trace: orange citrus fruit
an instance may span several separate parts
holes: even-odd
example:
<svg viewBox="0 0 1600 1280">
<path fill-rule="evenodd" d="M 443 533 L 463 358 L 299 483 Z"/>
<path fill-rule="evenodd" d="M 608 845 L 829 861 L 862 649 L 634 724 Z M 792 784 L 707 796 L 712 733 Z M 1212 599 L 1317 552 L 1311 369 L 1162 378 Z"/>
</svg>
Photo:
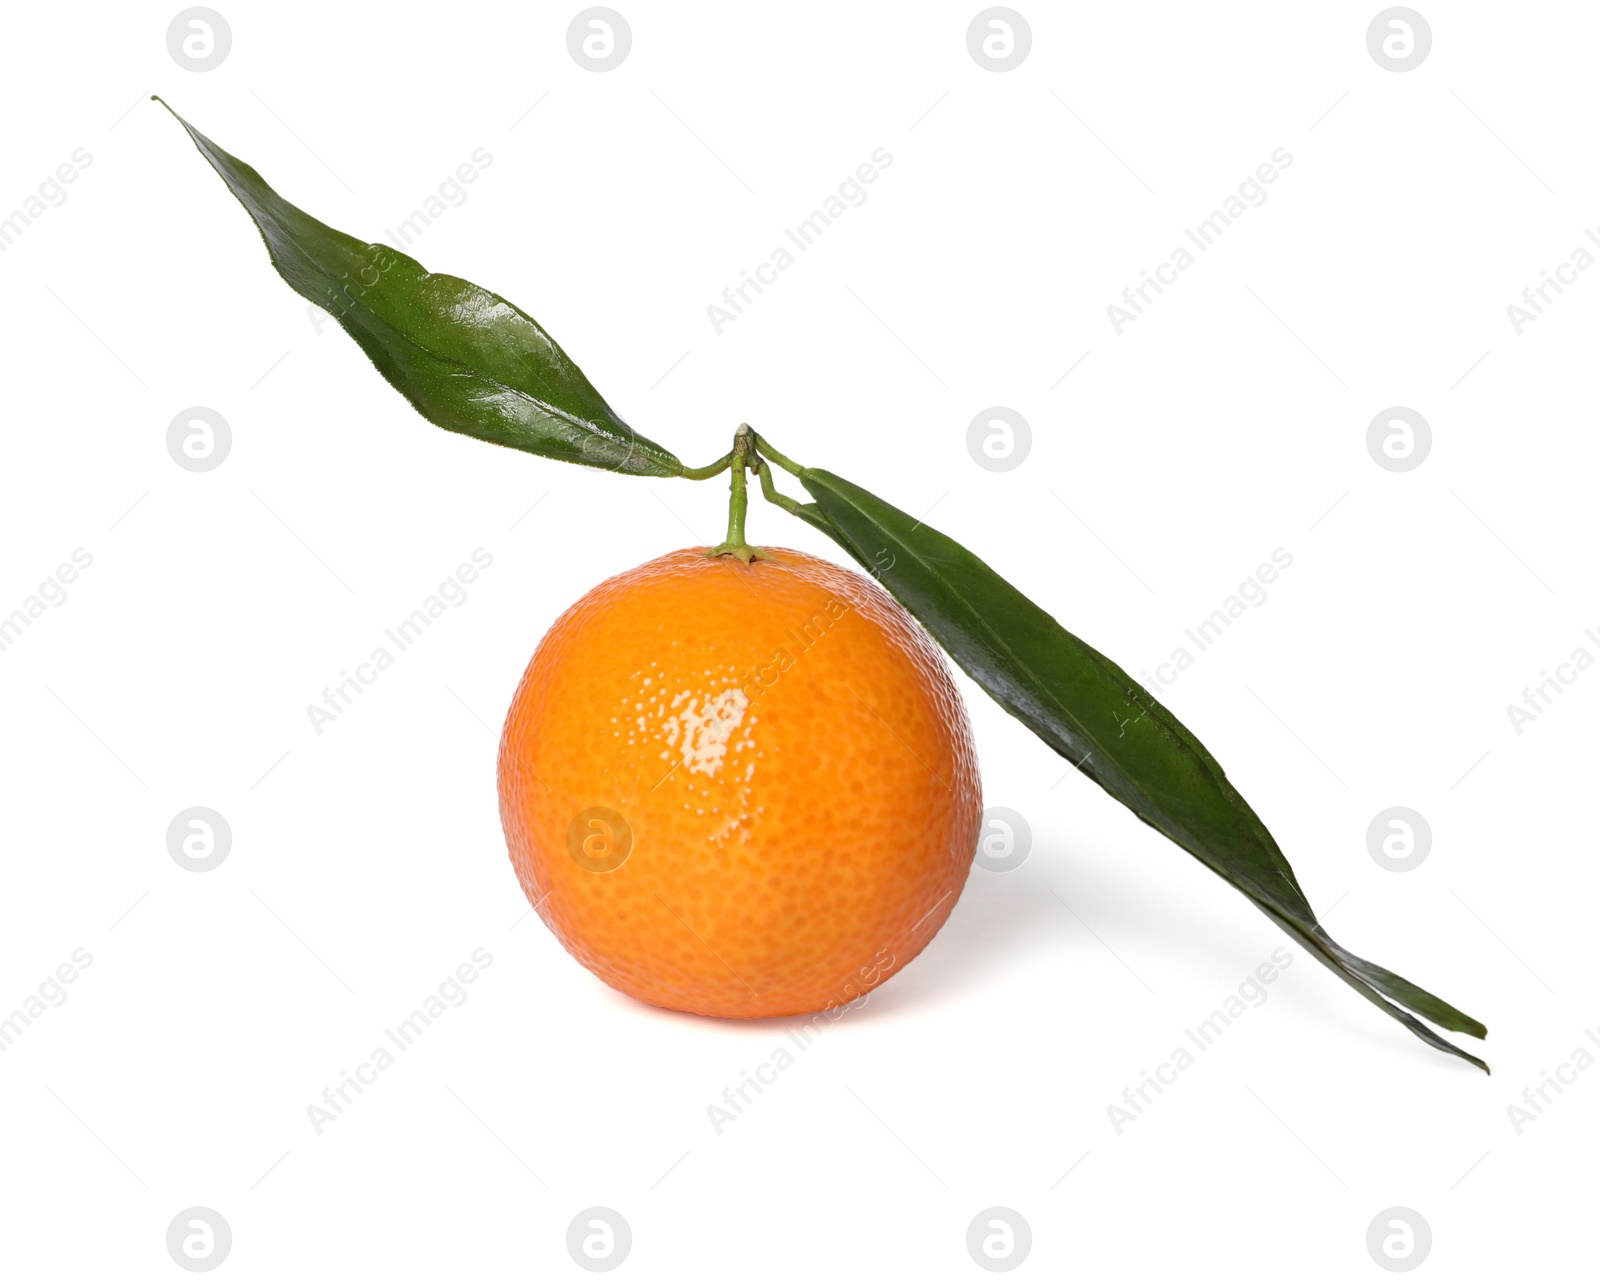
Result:
<svg viewBox="0 0 1600 1280">
<path fill-rule="evenodd" d="M 685 548 L 601 583 L 561 616 L 534 653 L 509 710 L 499 756 L 500 808 L 512 862 L 529 900 L 569 952 L 608 984 L 648 1004 L 705 1015 L 746 1018 L 809 1013 L 848 1004 L 899 971 L 921 951 L 954 908 L 974 855 L 981 817 L 980 781 L 968 717 L 940 650 L 884 590 L 861 575 L 799 552 L 772 549 L 750 564 Z"/>
</svg>

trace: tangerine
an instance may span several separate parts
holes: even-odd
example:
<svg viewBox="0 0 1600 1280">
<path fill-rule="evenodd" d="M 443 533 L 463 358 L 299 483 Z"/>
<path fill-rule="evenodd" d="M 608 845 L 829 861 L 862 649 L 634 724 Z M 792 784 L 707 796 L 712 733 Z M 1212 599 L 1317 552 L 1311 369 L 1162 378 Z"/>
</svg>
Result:
<svg viewBox="0 0 1600 1280">
<path fill-rule="evenodd" d="M 956 903 L 973 859 L 981 818 L 980 780 L 969 721 L 943 655 L 912 617 L 873 581 L 805 553 L 771 548 L 749 563 L 691 548 L 670 553 L 598 585 L 561 616 L 538 646 L 514 696 L 502 737 L 498 768 L 501 816 L 514 869 L 529 900 L 566 949 L 607 984 L 652 1005 L 704 1015 L 745 1018 L 812 1013 L 860 998 L 909 963 L 935 935 Z"/>
</svg>

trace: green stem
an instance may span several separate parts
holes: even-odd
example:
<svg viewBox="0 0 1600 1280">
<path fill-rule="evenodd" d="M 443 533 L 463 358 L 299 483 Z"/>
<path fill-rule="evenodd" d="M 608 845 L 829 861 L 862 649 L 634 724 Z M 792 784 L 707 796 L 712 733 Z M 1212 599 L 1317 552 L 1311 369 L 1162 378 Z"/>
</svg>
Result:
<svg viewBox="0 0 1600 1280">
<path fill-rule="evenodd" d="M 816 503 L 801 503 L 777 490 L 769 467 L 764 458 L 759 461 L 757 470 L 764 499 L 833 536 L 835 532 L 823 511 Z"/>
<path fill-rule="evenodd" d="M 770 468 L 764 458 L 758 461 L 757 472 L 762 492 L 765 499 L 791 514 L 795 514 L 800 506 L 798 501 L 780 492 L 776 489 Z"/>
<path fill-rule="evenodd" d="M 707 552 L 709 557 L 731 556 L 748 565 L 753 559 L 766 558 L 763 553 L 746 542 L 745 523 L 748 506 L 746 476 L 754 448 L 754 435 L 747 424 L 741 424 L 735 435 L 734 447 L 730 454 L 730 496 L 728 529 L 725 541 Z"/>
<path fill-rule="evenodd" d="M 682 478 L 693 480 L 701 480 L 713 478 L 731 465 L 735 453 L 731 451 L 715 462 L 706 466 L 697 468 L 689 467 L 682 467 L 679 473 Z"/>
<path fill-rule="evenodd" d="M 741 456 L 732 467 L 731 477 L 728 527 L 724 546 L 745 547 L 745 525 L 748 503 L 746 488 L 746 473 L 745 460 Z"/>
<path fill-rule="evenodd" d="M 741 424 L 735 433 L 734 448 L 715 462 L 703 467 L 681 467 L 678 474 L 686 479 L 701 480 L 713 477 L 725 470 L 731 471 L 728 530 L 724 542 L 706 552 L 709 557 L 732 556 L 748 565 L 753 559 L 766 558 L 765 553 L 747 544 L 745 530 L 748 505 L 747 473 L 753 470 L 758 477 L 763 495 L 769 502 L 826 532 L 831 532 L 830 523 L 816 503 L 802 503 L 777 491 L 767 458 L 790 474 L 799 476 L 804 468 L 777 450 L 746 424 Z"/>
<path fill-rule="evenodd" d="M 797 477 L 804 468 L 778 451 L 762 436 L 756 434 L 754 438 L 757 449 L 762 456 L 770 460 L 782 469 Z"/>
</svg>

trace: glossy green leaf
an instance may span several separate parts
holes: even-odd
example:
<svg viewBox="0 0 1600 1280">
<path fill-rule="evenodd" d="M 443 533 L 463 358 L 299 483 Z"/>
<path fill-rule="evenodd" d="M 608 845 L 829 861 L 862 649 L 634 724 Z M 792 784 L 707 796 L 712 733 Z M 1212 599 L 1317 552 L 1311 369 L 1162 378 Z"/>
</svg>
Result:
<svg viewBox="0 0 1600 1280">
<path fill-rule="evenodd" d="M 296 292 L 329 312 L 364 351 L 387 380 L 428 420 L 445 429 L 546 457 L 637 475 L 672 476 L 683 469 L 673 453 L 636 434 L 608 405 L 577 366 L 535 320 L 503 298 L 460 278 L 427 272 L 416 260 L 381 244 L 365 244 L 316 220 L 280 197 L 253 168 L 229 154 L 173 113 L 254 221 L 280 274 Z"/>
<path fill-rule="evenodd" d="M 1405 1010 L 1411 1010 L 1446 1029 L 1483 1038 L 1484 1025 L 1413 984 L 1348 952 L 1333 941 L 1319 924 L 1282 850 L 1206 748 L 1177 718 L 1116 664 L 1069 632 L 966 548 L 882 500 L 826 471 L 804 469 L 799 477 L 827 521 L 822 526 L 906 607 L 979 685 L 1055 750 L 1145 821 L 1227 880 L 1347 983 L 1431 1045 L 1489 1070 L 1483 1061 L 1455 1046 Z"/>
</svg>

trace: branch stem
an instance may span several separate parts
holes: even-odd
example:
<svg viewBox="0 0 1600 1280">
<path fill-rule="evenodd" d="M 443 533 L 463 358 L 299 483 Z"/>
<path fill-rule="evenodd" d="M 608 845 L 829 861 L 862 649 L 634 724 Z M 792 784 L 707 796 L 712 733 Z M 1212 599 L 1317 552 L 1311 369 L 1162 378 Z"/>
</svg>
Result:
<svg viewBox="0 0 1600 1280">
<path fill-rule="evenodd" d="M 700 468 L 683 467 L 680 472 L 681 477 L 692 480 L 702 480 L 712 478 L 719 474 L 730 466 L 735 454 L 731 451 L 711 464 Z"/>
<path fill-rule="evenodd" d="M 759 549 L 751 547 L 746 541 L 745 522 L 748 508 L 747 471 L 752 465 L 755 437 L 748 424 L 741 424 L 735 434 L 734 446 L 729 456 L 730 480 L 729 518 L 726 539 L 708 552 L 709 557 L 732 556 L 747 565 L 754 559 L 767 558 Z"/>
<path fill-rule="evenodd" d="M 756 433 L 754 440 L 759 454 L 790 474 L 798 476 L 804 468 L 774 448 L 764 437 Z"/>
</svg>

